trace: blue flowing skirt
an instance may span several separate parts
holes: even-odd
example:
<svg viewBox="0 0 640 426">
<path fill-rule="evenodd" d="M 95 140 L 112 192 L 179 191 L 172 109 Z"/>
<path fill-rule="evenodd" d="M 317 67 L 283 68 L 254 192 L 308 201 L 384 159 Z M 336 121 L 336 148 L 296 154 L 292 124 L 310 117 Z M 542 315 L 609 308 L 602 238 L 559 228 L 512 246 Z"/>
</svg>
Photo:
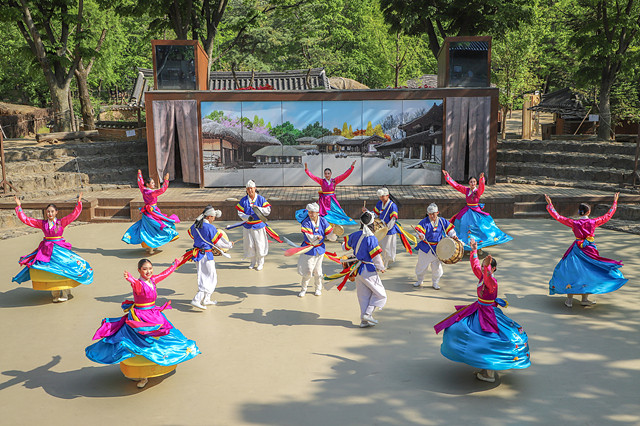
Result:
<svg viewBox="0 0 640 426">
<path fill-rule="evenodd" d="M 343 209 L 332 199 L 331 202 L 331 208 L 324 217 L 328 222 L 332 224 L 345 225 L 357 225 L 356 221 L 347 216 Z M 308 218 L 308 213 L 306 209 L 300 209 L 295 212 L 296 219 L 300 224 L 307 216 Z"/>
<path fill-rule="evenodd" d="M 189 360 L 200 353 L 195 341 L 187 339 L 178 329 L 172 328 L 169 334 L 158 337 L 143 336 L 135 332 L 132 328 L 125 324 L 113 335 L 99 340 L 85 349 L 86 356 L 92 361 L 103 364 L 115 364 L 132 357 L 140 355 L 157 364 L 165 366 L 174 365 Z"/>
<path fill-rule="evenodd" d="M 45 271 L 65 277 L 75 281 L 81 284 L 88 285 L 93 282 L 93 271 L 88 262 L 70 250 L 54 244 L 50 262 L 35 261 L 31 268 Z M 29 267 L 24 267 L 16 276 L 12 278 L 12 282 L 22 283 L 31 279 L 29 271 Z M 35 253 L 35 251 L 27 255 L 29 256 Z"/>
<path fill-rule="evenodd" d="M 471 236 L 477 243 L 477 247 L 481 248 L 504 243 L 512 240 L 513 238 L 502 231 L 497 226 L 493 218 L 489 215 L 483 215 L 469 208 L 462 217 L 457 217 L 454 223 L 455 230 L 458 237 L 464 244 L 464 250 L 471 250 L 468 243 Z"/>
<path fill-rule="evenodd" d="M 141 219 L 132 225 L 125 233 L 122 239 L 125 243 L 137 245 L 143 242 L 152 248 L 156 248 L 168 243 L 178 237 L 178 233 L 175 229 L 175 223 L 169 219 L 164 223 L 166 227 L 162 228 L 159 222 L 143 214 Z"/>
<path fill-rule="evenodd" d="M 502 313 L 501 309 L 494 307 L 494 309 L 500 334 L 484 332 L 480 325 L 477 312 L 455 323 L 444 330 L 443 342 L 441 346 L 441 353 L 447 358 L 453 361 L 464 363 L 477 368 L 495 370 L 502 370 L 518 368 L 526 368 L 530 366 L 530 358 L 527 334 L 521 326 Z"/>
<path fill-rule="evenodd" d="M 621 287 L 628 281 L 619 269 L 621 265 L 602 261 L 594 259 L 585 254 L 577 245 L 574 245 L 566 257 L 557 264 L 554 270 L 553 275 L 549 283 L 549 294 L 601 294 L 615 291 Z"/>
</svg>

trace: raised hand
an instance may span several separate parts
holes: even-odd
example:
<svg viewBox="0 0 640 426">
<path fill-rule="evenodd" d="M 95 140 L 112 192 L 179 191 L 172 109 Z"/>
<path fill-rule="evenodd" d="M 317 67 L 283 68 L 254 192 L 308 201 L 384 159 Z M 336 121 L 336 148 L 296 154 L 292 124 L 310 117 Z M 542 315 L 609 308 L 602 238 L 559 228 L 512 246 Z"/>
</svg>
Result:
<svg viewBox="0 0 640 426">
<path fill-rule="evenodd" d="M 355 159 L 352 163 L 351 167 L 354 167 L 357 161 Z"/>
<path fill-rule="evenodd" d="M 164 181 L 165 181 L 169 180 L 169 173 L 166 173 L 164 177 Z"/>
<path fill-rule="evenodd" d="M 469 238 L 469 246 L 470 246 L 472 250 L 477 250 L 477 241 L 476 243 L 475 239 L 471 238 L 470 240 Z"/>
<path fill-rule="evenodd" d="M 552 205 L 552 202 L 550 198 L 546 193 L 545 195 L 545 199 L 547 203 L 547 204 Z"/>
<path fill-rule="evenodd" d="M 21 207 L 21 202 L 16 195 L 15 197 L 14 195 L 14 200 L 17 206 L 20 207 Z"/>
<path fill-rule="evenodd" d="M 483 179 L 485 176 L 484 172 L 482 172 L 481 174 L 480 172 L 479 179 Z"/>
<path fill-rule="evenodd" d="M 614 202 L 617 202 L 619 197 L 619 194 L 621 193 L 617 192 L 614 195 Z"/>
<path fill-rule="evenodd" d="M 124 271 L 124 278 L 127 279 L 129 275 L 129 274 L 125 269 Z"/>
<path fill-rule="evenodd" d="M 442 170 L 443 175 L 446 177 L 450 176 L 449 175 L 449 174 L 446 170 Z"/>
<path fill-rule="evenodd" d="M 78 197 L 78 202 L 80 202 L 81 201 L 83 196 L 83 192 L 81 191 L 80 190 Z"/>
<path fill-rule="evenodd" d="M 305 171 L 309 170 L 308 169 L 308 165 L 305 161 L 304 165 L 305 167 Z"/>
</svg>

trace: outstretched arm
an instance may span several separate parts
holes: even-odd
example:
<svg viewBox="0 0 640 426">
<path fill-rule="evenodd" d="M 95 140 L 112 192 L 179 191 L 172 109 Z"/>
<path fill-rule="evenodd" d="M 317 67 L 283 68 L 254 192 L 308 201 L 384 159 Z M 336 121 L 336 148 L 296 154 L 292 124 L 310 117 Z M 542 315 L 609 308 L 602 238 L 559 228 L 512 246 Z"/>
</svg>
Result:
<svg viewBox="0 0 640 426">
<path fill-rule="evenodd" d="M 443 172 L 446 182 L 459 192 L 465 195 L 466 197 L 467 192 L 467 188 L 464 186 L 458 183 L 450 177 L 449 173 L 445 170 L 443 170 Z"/>
<path fill-rule="evenodd" d="M 602 216 L 595 219 L 595 222 L 596 226 L 600 226 L 605 223 L 609 221 L 615 212 L 617 208 L 617 203 L 619 195 L 619 192 L 614 195 L 614 203 L 606 214 Z"/>
<path fill-rule="evenodd" d="M 139 280 L 138 280 L 132 276 L 129 272 L 125 270 L 124 273 L 124 278 L 129 282 L 135 292 L 140 290 L 140 285 Z"/>
<path fill-rule="evenodd" d="M 567 226 L 572 227 L 573 225 L 573 220 L 560 215 L 557 212 L 554 207 L 549 196 L 545 194 L 545 198 L 548 204 L 547 205 L 547 210 L 552 217 L 559 222 Z"/>
<path fill-rule="evenodd" d="M 175 259 L 169 268 L 166 269 L 162 272 L 157 275 L 152 276 L 153 281 L 157 284 L 158 283 L 166 278 L 178 268 L 180 262 L 179 259 Z"/>
<path fill-rule="evenodd" d="M 308 169 L 309 168 L 305 168 L 305 173 L 313 180 L 317 183 L 320 184 L 322 183 L 322 179 L 312 174 Z"/>
<path fill-rule="evenodd" d="M 482 278 L 483 274 L 477 253 L 477 244 L 474 239 L 470 239 L 469 244 L 472 249 L 470 256 L 470 262 L 472 270 L 478 279 Z"/>
<path fill-rule="evenodd" d="M 335 183 L 338 184 L 340 183 L 350 176 L 351 173 L 353 172 L 356 161 L 354 161 L 350 167 L 349 169 L 342 174 L 336 177 L 335 179 Z"/>
<path fill-rule="evenodd" d="M 163 194 L 168 188 L 169 184 L 169 173 L 167 173 L 164 178 L 164 180 L 162 186 L 158 189 L 153 191 L 154 196 L 156 196 L 156 197 Z"/>
<path fill-rule="evenodd" d="M 21 201 L 14 195 L 14 199 L 16 203 L 15 211 L 18 219 L 26 225 L 38 229 L 42 229 L 44 223 L 40 220 L 26 216 L 23 211 L 21 207 Z"/>
<path fill-rule="evenodd" d="M 61 219 L 61 225 L 63 228 L 67 226 L 72 222 L 77 219 L 80 214 L 82 210 L 82 192 L 80 192 L 78 196 L 78 198 L 76 206 L 72 212 L 72 213 L 66 216 Z"/>
<path fill-rule="evenodd" d="M 484 173 L 480 173 L 479 178 L 478 187 L 478 191 L 477 189 L 478 196 L 480 196 L 484 193 L 485 187 L 485 178 Z"/>
<path fill-rule="evenodd" d="M 141 170 L 138 170 L 137 179 L 137 183 L 139 188 L 141 192 L 144 192 L 145 188 L 144 183 L 144 179 Z"/>
</svg>

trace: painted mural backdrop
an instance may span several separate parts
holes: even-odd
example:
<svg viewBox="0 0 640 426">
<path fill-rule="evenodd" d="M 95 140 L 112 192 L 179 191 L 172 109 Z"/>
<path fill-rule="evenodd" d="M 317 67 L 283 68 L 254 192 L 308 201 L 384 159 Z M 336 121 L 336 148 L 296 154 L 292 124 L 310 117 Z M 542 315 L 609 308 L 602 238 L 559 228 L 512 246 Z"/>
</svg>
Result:
<svg viewBox="0 0 640 426">
<path fill-rule="evenodd" d="M 253 179 L 261 186 L 313 186 L 317 185 L 303 172 L 305 162 L 314 175 L 321 176 L 325 168 L 330 168 L 335 176 L 344 172 L 356 160 L 355 170 L 343 185 L 410 185 L 439 184 L 442 155 L 443 100 L 389 101 L 201 102 L 205 186 L 243 186 L 248 179 Z"/>
</svg>

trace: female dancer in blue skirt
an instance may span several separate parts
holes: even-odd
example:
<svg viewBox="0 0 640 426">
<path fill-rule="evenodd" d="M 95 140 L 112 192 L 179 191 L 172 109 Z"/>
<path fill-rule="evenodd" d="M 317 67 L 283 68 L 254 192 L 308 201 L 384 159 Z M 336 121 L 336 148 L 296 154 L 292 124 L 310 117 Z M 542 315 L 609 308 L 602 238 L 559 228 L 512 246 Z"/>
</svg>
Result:
<svg viewBox="0 0 640 426">
<path fill-rule="evenodd" d="M 498 263 L 488 255 L 480 265 L 477 253 L 477 245 L 472 238 L 469 242 L 472 250 L 470 257 L 472 270 L 479 280 L 477 288 L 478 301 L 466 306 L 456 306 L 456 312 L 434 326 L 436 333 L 445 330 L 440 352 L 450 360 L 464 363 L 480 369 L 475 375 L 480 381 L 495 382 L 494 370 L 503 370 L 515 368 L 526 368 L 530 366 L 530 356 L 527 336 L 522 327 L 502 313 L 498 305 L 506 307 L 507 302 L 497 297 L 498 285 L 494 275 Z"/>
<path fill-rule="evenodd" d="M 65 241 L 63 234 L 65 228 L 79 216 L 82 210 L 82 192 L 80 192 L 76 206 L 72 213 L 61 219 L 57 218 L 58 210 L 55 204 L 49 204 L 45 210 L 45 219 L 41 220 L 32 218 L 25 215 L 21 207 L 21 201 L 15 196 L 16 206 L 15 210 L 19 220 L 28 226 L 43 230 L 44 238 L 35 251 L 20 258 L 19 264 L 25 266 L 11 281 L 19 283 L 31 280 L 30 269 L 45 271 L 74 281 L 79 284 L 90 285 L 93 281 L 93 271 L 88 262 L 73 252 L 71 244 Z M 66 302 L 71 294 L 69 288 L 65 289 L 52 291 L 53 302 Z"/>
<path fill-rule="evenodd" d="M 138 169 L 138 174 L 137 181 L 139 188 L 142 193 L 145 206 L 141 208 L 142 218 L 134 224 L 127 230 L 122 238 L 123 241 L 129 244 L 141 244 L 146 248 L 148 253 L 152 254 L 155 249 L 178 238 L 178 233 L 175 229 L 175 225 L 180 222 L 177 215 L 166 216 L 160 210 L 157 205 L 157 198 L 161 195 L 168 189 L 169 181 L 169 173 L 165 175 L 163 184 L 160 189 L 155 190 L 155 183 L 154 179 L 150 177 L 145 180 L 143 179 L 142 172 Z"/>
<path fill-rule="evenodd" d="M 156 306 L 157 292 L 157 283 L 166 278 L 182 264 L 184 259 L 176 259 L 169 268 L 157 275 L 153 275 L 153 264 L 147 259 L 143 259 L 138 262 L 138 271 L 141 278 L 135 278 L 125 270 L 124 276 L 133 289 L 133 301 L 125 300 L 121 306 L 126 315 L 116 318 L 105 318 L 92 339 L 99 341 L 85 348 L 86 356 L 93 361 L 102 364 L 115 364 L 139 355 L 161 366 L 171 366 L 188 360 L 201 353 L 194 341 L 188 339 L 168 321 L 162 310 L 171 309 L 170 301 L 161 306 Z M 148 381 L 145 377 L 138 381 L 138 387 L 144 387 Z"/>
<path fill-rule="evenodd" d="M 512 237 L 506 234 L 498 228 L 493 219 L 487 212 L 483 211 L 484 204 L 479 203 L 481 195 L 483 194 L 485 187 L 485 182 L 484 173 L 480 174 L 479 183 L 474 176 L 469 179 L 469 188 L 459 184 L 453 180 L 447 171 L 443 169 L 443 172 L 446 182 L 458 191 L 465 195 L 467 204 L 461 211 L 452 217 L 449 221 L 454 225 L 458 238 L 463 242 L 465 250 L 469 250 L 470 248 L 468 241 L 472 238 L 476 241 L 478 249 L 507 242 L 512 240 Z"/>
<path fill-rule="evenodd" d="M 580 218 L 576 220 L 566 218 L 557 213 L 549 196 L 545 194 L 545 198 L 548 204 L 546 209 L 554 219 L 567 226 L 571 227 L 576 239 L 569 248 L 556 266 L 552 277 L 549 283 L 549 294 L 567 294 L 565 305 L 570 308 L 573 306 L 573 294 L 582 294 L 581 306 L 590 306 L 597 302 L 588 299 L 588 294 L 601 294 L 614 291 L 621 287 L 627 282 L 619 268 L 623 265 L 622 262 L 609 259 L 600 256 L 595 244 L 594 235 L 596 228 L 610 220 L 616 210 L 619 193 L 615 193 L 613 206 L 605 215 L 594 219 L 588 217 L 591 210 L 587 204 L 580 204 L 579 209 Z"/>
</svg>

